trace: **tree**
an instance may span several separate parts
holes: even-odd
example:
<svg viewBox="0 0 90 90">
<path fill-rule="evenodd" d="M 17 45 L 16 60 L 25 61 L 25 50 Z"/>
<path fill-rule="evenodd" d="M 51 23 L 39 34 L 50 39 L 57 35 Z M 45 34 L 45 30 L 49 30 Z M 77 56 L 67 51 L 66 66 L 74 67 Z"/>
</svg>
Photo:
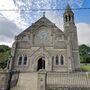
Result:
<svg viewBox="0 0 90 90">
<path fill-rule="evenodd" d="M 4 69 L 7 65 L 7 62 L 11 52 L 11 48 L 5 45 L 0 45 L 0 68 Z"/>
<path fill-rule="evenodd" d="M 79 46 L 80 58 L 82 63 L 90 63 L 90 53 L 89 55 L 90 51 L 90 47 L 84 44 Z"/>
</svg>

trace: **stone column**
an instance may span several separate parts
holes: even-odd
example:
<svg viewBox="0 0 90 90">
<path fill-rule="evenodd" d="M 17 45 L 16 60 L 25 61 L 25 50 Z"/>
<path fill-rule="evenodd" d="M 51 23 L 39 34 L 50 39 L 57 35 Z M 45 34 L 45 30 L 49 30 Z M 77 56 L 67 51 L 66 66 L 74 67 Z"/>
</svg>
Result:
<svg viewBox="0 0 90 90">
<path fill-rule="evenodd" d="M 37 82 L 38 86 L 38 90 L 46 90 L 46 71 L 44 69 L 40 69 L 38 73 L 38 84 Z"/>
</svg>

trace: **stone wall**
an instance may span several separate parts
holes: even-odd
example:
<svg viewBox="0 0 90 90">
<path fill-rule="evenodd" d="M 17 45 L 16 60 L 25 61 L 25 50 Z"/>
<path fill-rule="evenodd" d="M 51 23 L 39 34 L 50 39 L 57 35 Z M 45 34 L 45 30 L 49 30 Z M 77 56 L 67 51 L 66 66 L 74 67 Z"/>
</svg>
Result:
<svg viewBox="0 0 90 90">
<path fill-rule="evenodd" d="M 67 49 L 55 49 L 52 47 L 31 47 L 31 49 L 17 49 L 16 52 L 14 63 L 14 68 L 15 70 L 26 71 L 34 72 L 37 71 L 37 67 L 38 61 L 41 57 L 42 59 L 43 54 L 45 57 L 45 70 L 48 71 L 53 71 L 51 70 L 56 71 L 67 72 L 68 68 L 67 63 L 68 65 L 68 61 L 67 58 L 68 60 L 67 55 Z M 19 58 L 21 55 L 24 61 L 24 57 L 26 54 L 27 58 L 27 64 L 25 65 L 24 66 L 22 62 L 22 65 L 18 65 L 19 59 Z M 64 65 L 60 65 L 60 56 L 63 55 L 64 59 Z M 57 54 L 59 58 L 59 65 L 56 65 L 56 58 Z M 52 64 L 52 56 L 54 56 L 53 66 Z"/>
<path fill-rule="evenodd" d="M 10 71 L 6 71 L 2 70 L 1 72 L 0 70 L 0 90 L 6 90 L 8 88 L 9 84 L 10 77 L 11 75 L 10 75 Z M 17 85 L 19 74 L 19 72 L 14 71 L 11 73 L 12 75 L 12 77 L 10 87 L 15 87 Z"/>
<path fill-rule="evenodd" d="M 32 73 L 28 72 L 24 73 L 26 72 L 23 72 L 19 74 L 19 78 L 18 81 L 17 86 L 12 88 L 11 90 L 37 90 L 37 75 L 39 75 L 35 72 Z"/>
<path fill-rule="evenodd" d="M 51 72 L 47 72 L 42 70 L 39 72 L 23 72 L 17 73 L 15 70 L 12 74 L 11 85 L 11 90 L 82 90 L 80 89 L 85 90 L 90 90 L 90 72 L 81 72 L 69 73 Z M 0 90 L 6 90 L 8 83 L 9 77 L 9 73 L 11 72 L 5 71 L 0 71 Z"/>
<path fill-rule="evenodd" d="M 9 75 L 8 72 L 1 70 L 0 73 L 0 90 L 6 90 L 7 86 L 8 80 Z"/>
</svg>

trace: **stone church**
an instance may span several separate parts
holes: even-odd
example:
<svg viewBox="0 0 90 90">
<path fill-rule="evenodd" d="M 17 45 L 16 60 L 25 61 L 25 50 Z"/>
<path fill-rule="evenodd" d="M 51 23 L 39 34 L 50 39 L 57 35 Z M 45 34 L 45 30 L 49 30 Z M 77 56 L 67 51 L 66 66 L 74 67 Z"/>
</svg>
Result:
<svg viewBox="0 0 90 90">
<path fill-rule="evenodd" d="M 13 69 L 22 71 L 26 71 L 35 72 L 39 71 L 39 69 L 45 69 L 47 71 L 52 71 L 65 72 L 69 71 L 69 72 L 77 70 L 81 69 L 80 68 L 79 52 L 78 45 L 77 33 L 77 29 L 75 25 L 74 16 L 74 14 L 71 9 L 69 5 L 67 5 L 67 7 L 65 11 L 63 16 L 64 26 L 64 31 L 63 31 L 60 29 L 53 23 L 44 15 L 39 20 L 34 23 L 24 31 L 20 33 L 20 34 L 15 37 L 15 41 L 12 47 L 12 54 L 14 62 Z"/>
<path fill-rule="evenodd" d="M 20 71 L 19 77 L 18 79 L 17 86 L 12 89 L 13 90 L 82 90 L 80 89 L 75 89 L 75 87 L 79 88 L 79 86 L 82 87 L 87 87 L 87 85 L 90 85 L 89 83 L 90 83 L 87 79 L 87 78 L 89 74 L 83 73 L 75 73 L 75 72 L 80 70 L 80 62 L 79 51 L 77 33 L 77 28 L 75 24 L 74 15 L 73 11 L 72 10 L 69 5 L 67 5 L 63 17 L 64 27 L 64 31 L 63 31 L 59 28 L 46 17 L 44 12 L 42 17 L 25 30 L 15 37 L 15 41 L 13 44 L 11 53 L 12 57 L 10 64 L 10 69 L 14 71 Z M 59 87 L 72 87 L 72 89 L 58 89 L 56 88 L 61 88 Z M 16 75 L 12 77 L 13 82 L 15 82 Z M 90 88 L 88 89 L 81 89 L 84 90 L 90 90 Z"/>
</svg>

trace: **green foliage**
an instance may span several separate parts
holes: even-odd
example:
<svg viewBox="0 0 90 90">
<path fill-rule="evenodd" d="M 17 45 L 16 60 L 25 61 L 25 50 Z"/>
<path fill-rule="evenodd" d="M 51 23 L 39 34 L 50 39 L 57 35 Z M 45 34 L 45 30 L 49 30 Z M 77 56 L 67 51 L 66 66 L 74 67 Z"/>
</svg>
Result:
<svg viewBox="0 0 90 90">
<path fill-rule="evenodd" d="M 90 63 L 90 47 L 84 44 L 79 46 L 80 58 L 82 63 Z"/>
<path fill-rule="evenodd" d="M 81 64 L 80 66 L 83 71 L 90 71 L 90 64 Z"/>
<path fill-rule="evenodd" d="M 0 53 L 6 52 L 6 51 L 10 50 L 10 47 L 9 47 L 5 45 L 0 45 Z"/>
<path fill-rule="evenodd" d="M 5 45 L 0 45 L 0 68 L 4 68 L 3 69 L 6 67 L 9 56 L 10 56 L 11 48 Z"/>
</svg>

